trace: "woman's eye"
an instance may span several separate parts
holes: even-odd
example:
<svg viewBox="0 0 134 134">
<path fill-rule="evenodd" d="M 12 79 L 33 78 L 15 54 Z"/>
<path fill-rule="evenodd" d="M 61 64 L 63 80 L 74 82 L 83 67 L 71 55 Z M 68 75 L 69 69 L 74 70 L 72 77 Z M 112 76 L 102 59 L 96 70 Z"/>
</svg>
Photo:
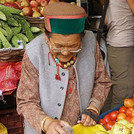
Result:
<svg viewBox="0 0 134 134">
<path fill-rule="evenodd" d="M 62 48 L 62 45 L 58 44 L 57 43 L 56 48 Z"/>
</svg>

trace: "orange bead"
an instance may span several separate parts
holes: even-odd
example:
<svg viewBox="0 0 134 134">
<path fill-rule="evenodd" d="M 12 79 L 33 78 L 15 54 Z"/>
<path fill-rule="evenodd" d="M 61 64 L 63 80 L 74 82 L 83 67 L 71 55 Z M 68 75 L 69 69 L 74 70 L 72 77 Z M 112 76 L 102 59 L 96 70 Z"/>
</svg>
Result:
<svg viewBox="0 0 134 134">
<path fill-rule="evenodd" d="M 74 62 L 76 60 L 76 56 L 74 56 L 73 58 Z"/>
</svg>

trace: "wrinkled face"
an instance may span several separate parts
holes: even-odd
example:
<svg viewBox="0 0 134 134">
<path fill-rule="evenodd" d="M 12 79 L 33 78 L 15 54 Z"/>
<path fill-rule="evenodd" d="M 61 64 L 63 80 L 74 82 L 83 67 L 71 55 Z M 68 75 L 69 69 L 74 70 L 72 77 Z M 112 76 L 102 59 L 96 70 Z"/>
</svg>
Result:
<svg viewBox="0 0 134 134">
<path fill-rule="evenodd" d="M 81 41 L 82 39 L 81 34 L 73 34 L 67 35 L 57 34 L 53 33 L 53 35 L 52 33 L 49 39 L 49 44 L 50 52 L 55 56 L 62 62 L 68 62 L 72 57 L 76 55 L 80 49 L 82 44 L 81 45 Z"/>
</svg>

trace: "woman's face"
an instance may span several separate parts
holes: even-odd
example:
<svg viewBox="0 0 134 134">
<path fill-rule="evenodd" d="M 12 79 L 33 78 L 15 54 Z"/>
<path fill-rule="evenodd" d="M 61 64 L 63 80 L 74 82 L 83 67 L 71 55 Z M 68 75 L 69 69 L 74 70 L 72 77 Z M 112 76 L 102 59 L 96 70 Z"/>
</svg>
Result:
<svg viewBox="0 0 134 134">
<path fill-rule="evenodd" d="M 53 33 L 53 35 L 52 33 L 49 39 L 49 44 L 50 52 L 55 56 L 62 62 L 68 62 L 72 57 L 76 55 L 77 51 L 77 49 L 78 51 L 80 47 L 81 49 L 81 44 L 82 46 L 81 41 L 82 39 L 81 34 L 73 34 L 67 35 L 57 34 Z"/>
</svg>

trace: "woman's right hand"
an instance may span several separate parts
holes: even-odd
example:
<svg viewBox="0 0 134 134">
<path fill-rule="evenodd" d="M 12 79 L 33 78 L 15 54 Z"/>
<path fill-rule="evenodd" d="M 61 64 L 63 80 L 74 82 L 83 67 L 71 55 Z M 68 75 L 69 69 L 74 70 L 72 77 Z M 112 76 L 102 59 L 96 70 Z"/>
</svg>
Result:
<svg viewBox="0 0 134 134">
<path fill-rule="evenodd" d="M 70 125 L 66 122 L 61 120 L 51 119 L 53 118 L 48 118 L 45 122 L 44 126 L 44 130 L 46 130 L 46 134 L 70 134 L 70 132 L 65 130 L 65 128 L 64 130 L 65 126 L 69 126 Z"/>
</svg>

